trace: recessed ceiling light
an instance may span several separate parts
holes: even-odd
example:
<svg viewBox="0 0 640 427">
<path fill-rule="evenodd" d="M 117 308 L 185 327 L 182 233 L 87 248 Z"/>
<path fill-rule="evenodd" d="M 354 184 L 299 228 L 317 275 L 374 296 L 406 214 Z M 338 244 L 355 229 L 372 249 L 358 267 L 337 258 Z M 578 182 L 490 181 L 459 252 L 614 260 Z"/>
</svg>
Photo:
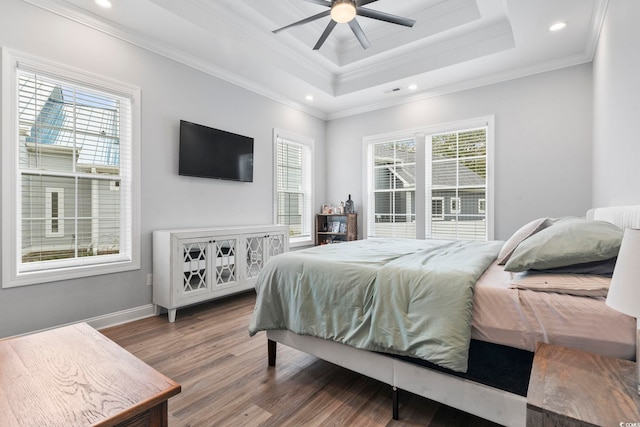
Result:
<svg viewBox="0 0 640 427">
<path fill-rule="evenodd" d="M 418 85 L 414 83 L 415 84 L 410 84 L 408 87 L 409 90 L 416 90 L 418 87 Z"/>
<path fill-rule="evenodd" d="M 566 22 L 558 22 L 553 24 L 549 27 L 549 31 L 554 32 L 559 31 L 567 27 L 567 26 Z"/>
<path fill-rule="evenodd" d="M 95 0 L 95 3 L 101 7 L 106 8 L 111 8 L 112 6 L 111 2 L 108 0 Z"/>
<path fill-rule="evenodd" d="M 308 95 L 304 98 L 308 101 L 313 101 L 314 99 L 313 95 Z"/>
</svg>

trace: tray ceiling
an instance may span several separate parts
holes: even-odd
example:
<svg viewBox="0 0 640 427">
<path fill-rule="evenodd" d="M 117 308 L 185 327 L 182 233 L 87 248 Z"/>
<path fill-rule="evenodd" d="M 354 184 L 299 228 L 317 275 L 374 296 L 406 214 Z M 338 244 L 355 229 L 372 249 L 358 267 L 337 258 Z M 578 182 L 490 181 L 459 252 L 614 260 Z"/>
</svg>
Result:
<svg viewBox="0 0 640 427">
<path fill-rule="evenodd" d="M 113 8 L 102 9 L 91 0 L 24 0 L 31 3 L 113 35 L 324 119 L 330 119 L 417 99 L 465 89 L 591 61 L 608 0 L 378 0 L 365 7 L 417 20 L 415 27 L 409 28 L 358 16 L 358 21 L 371 43 L 368 49 L 363 49 L 347 25 L 339 23 L 319 51 L 311 50 L 329 22 L 329 17 L 273 34 L 273 30 L 326 10 L 323 6 L 299 0 L 111 0 Z M 558 21 L 567 22 L 567 28 L 559 32 L 548 32 L 549 26 Z M 305 100 L 306 95 L 313 95 L 313 101 Z"/>
</svg>

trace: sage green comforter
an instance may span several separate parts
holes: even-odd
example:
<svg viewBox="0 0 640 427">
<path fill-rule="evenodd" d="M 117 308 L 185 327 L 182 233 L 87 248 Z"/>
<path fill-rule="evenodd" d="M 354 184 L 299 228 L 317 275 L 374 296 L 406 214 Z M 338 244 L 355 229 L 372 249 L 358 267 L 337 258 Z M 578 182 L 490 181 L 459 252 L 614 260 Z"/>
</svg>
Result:
<svg viewBox="0 0 640 427">
<path fill-rule="evenodd" d="M 471 318 L 474 286 L 477 280 L 495 259 L 503 242 L 480 242 L 386 239 L 370 239 L 323 246 L 282 254 L 271 259 L 260 274 L 256 286 L 257 300 L 249 328 L 250 336 L 262 330 L 286 329 L 298 334 L 309 335 L 338 342 L 362 349 L 417 357 L 456 371 L 466 372 L 471 331 Z"/>
</svg>

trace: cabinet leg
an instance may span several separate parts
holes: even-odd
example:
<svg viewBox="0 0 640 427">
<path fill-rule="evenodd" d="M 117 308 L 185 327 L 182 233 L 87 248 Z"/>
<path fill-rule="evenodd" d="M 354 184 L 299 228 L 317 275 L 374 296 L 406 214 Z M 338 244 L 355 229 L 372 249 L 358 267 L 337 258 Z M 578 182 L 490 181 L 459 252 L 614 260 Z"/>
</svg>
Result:
<svg viewBox="0 0 640 427">
<path fill-rule="evenodd" d="M 171 323 L 175 322 L 177 309 L 173 308 L 175 309 L 168 309 L 168 318 L 170 323 Z"/>
</svg>

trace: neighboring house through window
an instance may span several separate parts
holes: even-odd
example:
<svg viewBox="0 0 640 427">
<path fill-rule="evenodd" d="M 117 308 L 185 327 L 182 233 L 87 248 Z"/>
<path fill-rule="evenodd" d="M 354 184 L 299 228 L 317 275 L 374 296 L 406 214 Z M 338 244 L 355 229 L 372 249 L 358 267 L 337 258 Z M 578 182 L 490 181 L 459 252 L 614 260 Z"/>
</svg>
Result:
<svg viewBox="0 0 640 427">
<path fill-rule="evenodd" d="M 139 268 L 138 207 L 133 203 L 137 199 L 139 135 L 139 90 L 104 78 L 5 50 L 3 54 L 3 143 L 3 283 L 5 287 L 73 278 Z"/>
<path fill-rule="evenodd" d="M 493 182 L 492 175 L 493 117 L 479 119 L 365 138 L 368 196 L 366 202 L 366 237 L 387 237 L 486 240 L 493 238 L 493 214 L 491 206 Z"/>
<path fill-rule="evenodd" d="M 313 140 L 276 129 L 274 133 L 274 186 L 275 190 L 274 199 L 275 218 L 277 223 L 289 226 L 290 246 L 295 246 L 311 244 L 313 223 L 312 207 L 313 199 L 312 188 Z"/>
</svg>

